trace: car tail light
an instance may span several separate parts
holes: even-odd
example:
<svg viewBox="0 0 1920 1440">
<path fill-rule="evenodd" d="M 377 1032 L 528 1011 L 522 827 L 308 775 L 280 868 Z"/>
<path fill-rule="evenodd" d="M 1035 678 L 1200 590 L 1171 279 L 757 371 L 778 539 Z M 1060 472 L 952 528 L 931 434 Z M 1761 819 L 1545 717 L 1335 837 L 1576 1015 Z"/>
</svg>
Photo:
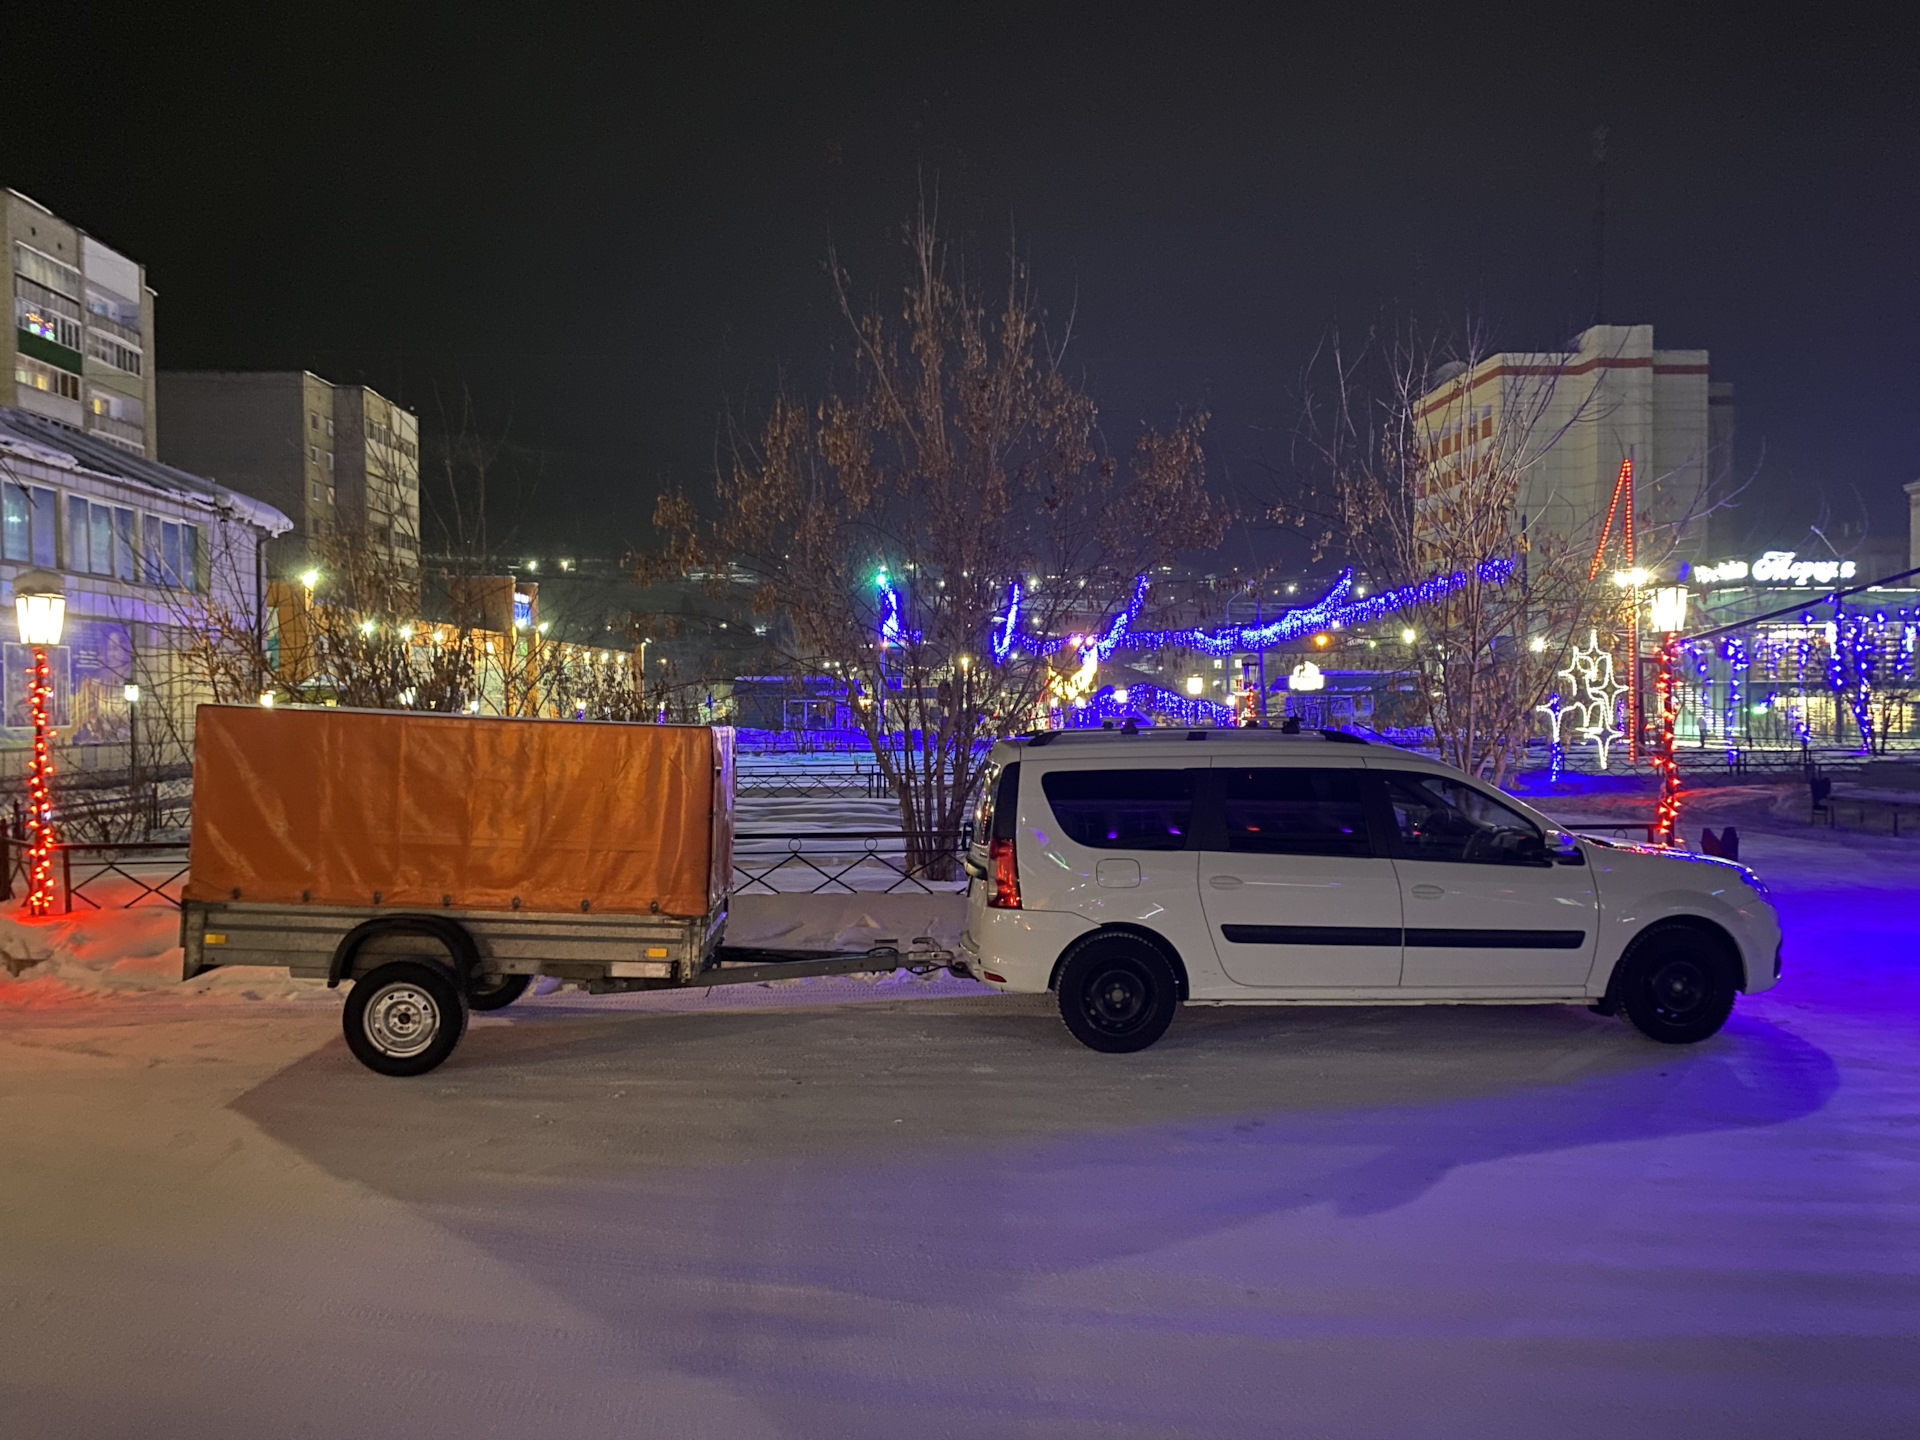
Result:
<svg viewBox="0 0 1920 1440">
<path fill-rule="evenodd" d="M 993 890 L 987 902 L 991 908 L 1021 909 L 1021 902 L 1014 840 L 1010 837 L 1005 838 L 994 837 L 989 844 L 989 862 L 991 867 Z"/>
</svg>

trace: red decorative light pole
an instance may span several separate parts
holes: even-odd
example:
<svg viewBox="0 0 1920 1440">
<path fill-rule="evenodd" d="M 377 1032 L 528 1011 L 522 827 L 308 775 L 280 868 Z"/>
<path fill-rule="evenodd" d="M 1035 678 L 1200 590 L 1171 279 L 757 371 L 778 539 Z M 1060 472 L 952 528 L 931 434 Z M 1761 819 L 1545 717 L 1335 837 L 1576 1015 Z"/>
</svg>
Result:
<svg viewBox="0 0 1920 1440">
<path fill-rule="evenodd" d="M 47 649 L 58 644 L 65 619 L 62 577 L 44 570 L 29 570 L 18 575 L 13 584 L 20 641 L 32 649 L 32 664 L 26 673 L 34 740 L 28 789 L 27 852 L 29 890 L 26 909 L 32 916 L 48 915 L 52 908 L 52 850 L 55 842 L 50 791 L 53 770 L 48 735 L 50 726 L 48 703 L 51 691 Z"/>
<path fill-rule="evenodd" d="M 1675 741 L 1677 698 L 1674 670 L 1679 648 L 1679 631 L 1684 627 L 1688 598 L 1687 587 L 1663 587 L 1654 594 L 1651 610 L 1654 627 L 1665 634 L 1660 650 L 1657 689 L 1659 712 L 1658 743 L 1652 762 L 1661 783 L 1651 841 L 1668 846 L 1676 842 L 1680 787 Z"/>
</svg>

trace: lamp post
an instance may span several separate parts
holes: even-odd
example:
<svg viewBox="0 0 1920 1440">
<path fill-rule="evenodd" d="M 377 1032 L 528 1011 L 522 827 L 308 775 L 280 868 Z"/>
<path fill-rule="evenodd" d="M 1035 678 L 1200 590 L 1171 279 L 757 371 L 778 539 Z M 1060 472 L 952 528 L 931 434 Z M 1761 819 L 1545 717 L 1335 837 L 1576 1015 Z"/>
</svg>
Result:
<svg viewBox="0 0 1920 1440">
<path fill-rule="evenodd" d="M 50 677 L 46 650 L 59 642 L 63 626 L 65 604 L 62 577 L 46 570 L 22 571 L 14 580 L 16 613 L 20 642 L 32 650 L 32 664 L 27 674 L 34 739 L 28 791 L 27 852 L 29 890 L 26 904 L 29 914 L 43 917 L 51 912 L 51 856 L 54 840 L 49 783 L 54 772 L 48 745 Z"/>
<path fill-rule="evenodd" d="M 1662 780 L 1652 839 L 1656 844 L 1671 845 L 1675 842 L 1680 789 L 1675 740 L 1677 709 L 1674 674 L 1680 631 L 1685 627 L 1689 593 L 1685 586 L 1662 587 L 1654 592 L 1650 606 L 1652 624 L 1664 637 L 1659 654 L 1657 693 L 1659 704 L 1659 729 L 1654 765 Z"/>
<path fill-rule="evenodd" d="M 140 697 L 140 687 L 134 683 L 126 683 L 123 689 L 123 694 L 128 706 L 129 744 L 129 787 L 137 794 L 140 781 L 137 744 L 137 708 Z"/>
</svg>

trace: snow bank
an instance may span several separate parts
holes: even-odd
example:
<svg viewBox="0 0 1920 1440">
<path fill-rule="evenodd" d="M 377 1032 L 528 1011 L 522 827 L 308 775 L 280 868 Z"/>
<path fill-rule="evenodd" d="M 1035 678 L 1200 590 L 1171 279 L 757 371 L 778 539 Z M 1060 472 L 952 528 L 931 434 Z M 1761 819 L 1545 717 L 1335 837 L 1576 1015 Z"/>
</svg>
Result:
<svg viewBox="0 0 1920 1440">
<path fill-rule="evenodd" d="M 151 902 L 128 909 L 89 910 L 35 920 L 14 909 L 0 915 L 0 1008 L 47 1008 L 103 997 L 143 1000 L 177 1000 L 207 995 L 241 1000 L 297 1001 L 327 997 L 324 982 L 293 979 L 281 971 L 252 967 L 206 973 L 183 985 L 178 910 Z"/>
</svg>

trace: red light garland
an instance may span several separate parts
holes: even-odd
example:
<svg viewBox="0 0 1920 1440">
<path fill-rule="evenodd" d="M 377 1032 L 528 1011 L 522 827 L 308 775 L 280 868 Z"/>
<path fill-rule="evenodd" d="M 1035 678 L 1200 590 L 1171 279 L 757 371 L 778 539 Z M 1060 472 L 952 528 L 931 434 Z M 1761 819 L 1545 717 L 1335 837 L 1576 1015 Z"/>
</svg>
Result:
<svg viewBox="0 0 1920 1440">
<path fill-rule="evenodd" d="M 48 746 L 48 701 L 51 691 L 45 647 L 33 647 L 33 665 L 27 672 L 34 737 L 33 759 L 28 783 L 27 854 L 29 890 L 26 909 L 36 917 L 52 913 L 52 851 L 54 840 L 49 783 L 54 769 Z"/>
<path fill-rule="evenodd" d="M 1661 782 L 1654 827 L 1651 838 L 1655 844 L 1673 845 L 1677 837 L 1677 821 L 1680 805 L 1680 779 L 1675 750 L 1677 707 L 1673 670 L 1679 635 L 1669 632 L 1660 650 L 1657 689 L 1659 708 L 1659 742 L 1652 762 Z"/>
</svg>

